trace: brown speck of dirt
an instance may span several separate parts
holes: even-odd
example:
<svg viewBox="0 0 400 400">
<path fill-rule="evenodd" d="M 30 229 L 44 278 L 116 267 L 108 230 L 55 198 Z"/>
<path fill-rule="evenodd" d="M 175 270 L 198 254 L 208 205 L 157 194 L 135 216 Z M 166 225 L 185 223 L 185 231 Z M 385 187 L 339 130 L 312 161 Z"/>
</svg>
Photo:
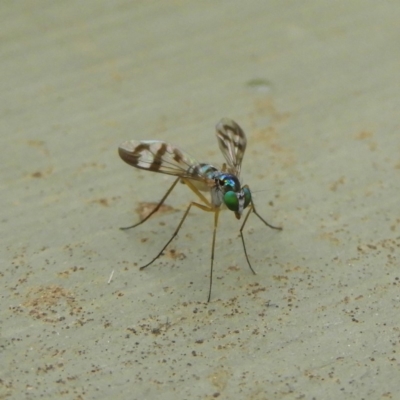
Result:
<svg viewBox="0 0 400 400">
<path fill-rule="evenodd" d="M 88 163 L 83 163 L 78 170 L 77 173 L 79 173 L 79 174 L 86 171 L 86 170 L 99 169 L 105 169 L 106 165 L 104 164 L 100 164 L 95 162 L 92 162 Z"/>
<path fill-rule="evenodd" d="M 27 143 L 29 146 L 37 149 L 43 154 L 46 156 L 50 155 L 46 145 L 44 141 L 38 140 L 28 140 Z"/>
<path fill-rule="evenodd" d="M 340 240 L 336 237 L 335 238 L 334 233 L 330 232 L 325 232 L 323 233 L 322 233 L 318 236 L 323 240 L 327 240 L 331 242 L 333 244 L 338 245 L 340 244 Z"/>
<path fill-rule="evenodd" d="M 151 202 L 140 202 L 137 208 L 136 207 L 136 211 L 139 215 L 140 220 L 142 220 L 148 216 L 156 207 L 159 203 Z M 159 215 L 167 213 L 177 210 L 172 207 L 164 204 L 160 206 L 161 207 L 157 210 L 157 214 Z"/>
<path fill-rule="evenodd" d="M 107 207 L 109 206 L 109 202 L 108 199 L 104 198 L 100 198 L 100 199 L 93 200 L 92 203 L 96 203 L 101 205 Z"/>
<path fill-rule="evenodd" d="M 345 179 L 343 176 L 341 177 L 337 180 L 333 182 L 330 186 L 330 190 L 332 191 L 336 191 L 339 186 L 345 184 Z"/>
<path fill-rule="evenodd" d="M 62 277 L 67 278 L 69 277 L 71 273 L 84 270 L 84 268 L 83 267 L 79 267 L 75 266 L 63 271 L 58 273 L 58 276 Z"/>
<path fill-rule="evenodd" d="M 90 200 L 89 202 L 93 204 L 98 204 L 105 207 L 108 207 L 112 201 L 114 201 L 118 199 L 118 197 L 114 197 L 110 198 L 102 198 Z"/>
<path fill-rule="evenodd" d="M 373 133 L 368 131 L 361 131 L 355 135 L 355 138 L 358 140 L 364 140 L 372 137 L 373 135 Z"/>
<path fill-rule="evenodd" d="M 76 300 L 72 293 L 60 286 L 52 285 L 48 286 L 43 286 L 31 289 L 26 295 L 27 299 L 22 305 L 29 311 L 29 315 L 35 319 L 39 319 L 45 322 L 54 323 L 65 319 L 66 311 L 70 315 L 75 315 L 81 313 L 82 309 L 78 305 Z"/>
<path fill-rule="evenodd" d="M 368 131 L 361 131 L 361 132 L 355 135 L 355 139 L 358 140 L 362 140 L 367 142 L 370 150 L 374 152 L 377 148 L 377 143 L 371 140 L 372 136 L 373 138 L 373 133 Z"/>
<path fill-rule="evenodd" d="M 161 332 L 160 328 L 153 328 L 151 331 L 152 334 L 157 336 L 161 334 Z"/>
<path fill-rule="evenodd" d="M 265 116 L 266 115 L 272 118 L 272 124 L 286 122 L 290 117 L 290 113 L 278 110 L 275 104 L 271 98 L 267 97 L 268 98 L 259 98 L 254 102 L 257 115 Z"/>
<path fill-rule="evenodd" d="M 283 281 L 287 281 L 288 279 L 288 277 L 287 276 L 279 275 L 275 275 L 274 274 L 273 279 L 280 282 Z"/>
<path fill-rule="evenodd" d="M 43 178 L 52 174 L 53 170 L 53 168 L 51 167 L 44 170 L 39 170 L 32 173 L 27 176 L 29 176 L 36 179 Z"/>
<path fill-rule="evenodd" d="M 186 258 L 186 255 L 183 253 L 178 252 L 174 249 L 169 249 L 171 250 L 166 250 L 164 253 L 164 255 L 175 260 L 178 259 L 178 260 L 182 260 Z"/>
</svg>

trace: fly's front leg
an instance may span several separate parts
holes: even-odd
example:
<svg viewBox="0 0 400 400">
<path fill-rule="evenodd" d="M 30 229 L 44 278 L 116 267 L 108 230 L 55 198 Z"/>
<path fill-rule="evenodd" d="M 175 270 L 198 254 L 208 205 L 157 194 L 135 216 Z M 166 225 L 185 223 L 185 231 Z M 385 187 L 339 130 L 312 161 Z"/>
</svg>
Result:
<svg viewBox="0 0 400 400">
<path fill-rule="evenodd" d="M 254 206 L 254 204 L 252 200 L 251 199 L 251 204 L 252 210 L 254 213 L 264 224 L 272 229 L 278 230 L 282 230 L 284 228 L 280 227 L 277 227 L 270 224 L 259 215 Z"/>
<path fill-rule="evenodd" d="M 244 251 L 247 262 L 249 267 L 253 274 L 257 274 L 256 273 L 252 267 L 248 257 L 247 251 L 243 234 L 243 230 L 246 223 L 251 212 L 252 210 L 253 212 L 253 207 L 251 204 L 250 207 L 246 215 L 242 225 L 240 229 L 240 234 Z"/>
<path fill-rule="evenodd" d="M 240 234 L 246 259 L 249 267 L 253 274 L 257 274 L 256 273 L 252 267 L 248 257 L 247 251 L 244 238 L 243 231 L 243 230 L 252 210 L 256 216 L 267 226 L 271 228 L 271 229 L 282 230 L 282 227 L 276 227 L 270 224 L 260 216 L 256 210 L 252 199 L 249 207 L 249 211 L 247 213 L 242 225 L 240 229 Z"/>
<path fill-rule="evenodd" d="M 213 232 L 212 245 L 211 258 L 210 277 L 209 292 L 207 301 L 210 302 L 212 288 L 213 272 L 213 268 L 214 256 L 215 248 L 216 234 L 218 223 L 219 211 L 221 210 L 217 209 L 215 210 L 209 210 L 215 212 L 214 217 L 214 225 Z"/>
</svg>

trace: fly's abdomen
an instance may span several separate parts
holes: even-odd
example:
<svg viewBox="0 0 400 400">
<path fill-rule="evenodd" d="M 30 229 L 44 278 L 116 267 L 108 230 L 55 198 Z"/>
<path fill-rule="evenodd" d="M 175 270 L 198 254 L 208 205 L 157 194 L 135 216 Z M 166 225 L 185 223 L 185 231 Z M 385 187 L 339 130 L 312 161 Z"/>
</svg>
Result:
<svg viewBox="0 0 400 400">
<path fill-rule="evenodd" d="M 192 167 L 188 170 L 188 172 L 205 177 L 207 181 L 208 180 L 214 180 L 217 174 L 219 173 L 217 169 L 213 166 L 209 164 L 202 163 Z M 192 182 L 195 187 L 201 191 L 206 192 L 210 191 L 210 186 L 205 182 L 197 181 L 193 180 Z"/>
</svg>

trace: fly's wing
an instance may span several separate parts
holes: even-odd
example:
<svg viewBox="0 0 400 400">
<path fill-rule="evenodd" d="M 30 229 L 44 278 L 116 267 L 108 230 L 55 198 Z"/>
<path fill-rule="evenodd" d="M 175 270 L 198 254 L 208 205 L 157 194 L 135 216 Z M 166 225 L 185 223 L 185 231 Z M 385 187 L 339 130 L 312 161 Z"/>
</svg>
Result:
<svg viewBox="0 0 400 400">
<path fill-rule="evenodd" d="M 121 159 L 131 166 L 141 169 L 171 175 L 202 181 L 207 180 L 201 173 L 200 165 L 196 160 L 173 145 L 162 141 L 151 140 L 145 141 L 139 141 L 131 140 L 121 144 L 118 149 Z"/>
<path fill-rule="evenodd" d="M 238 124 L 232 120 L 224 117 L 216 126 L 216 134 L 218 141 L 219 147 L 227 162 L 229 172 L 238 176 L 240 175 L 241 165 L 244 154 L 246 148 L 247 140 L 244 132 Z"/>
</svg>

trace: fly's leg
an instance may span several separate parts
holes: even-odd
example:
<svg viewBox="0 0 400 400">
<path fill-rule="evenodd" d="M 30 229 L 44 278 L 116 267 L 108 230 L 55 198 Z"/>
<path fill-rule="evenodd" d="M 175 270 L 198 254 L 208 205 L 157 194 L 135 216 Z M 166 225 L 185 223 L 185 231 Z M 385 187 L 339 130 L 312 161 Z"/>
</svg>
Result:
<svg viewBox="0 0 400 400">
<path fill-rule="evenodd" d="M 180 179 L 181 178 L 177 178 L 173 183 L 171 187 L 168 190 L 160 201 L 157 205 L 144 219 L 137 223 L 133 225 L 126 227 L 122 227 L 119 229 L 123 230 L 127 230 L 135 227 L 142 224 L 146 221 L 156 212 L 157 212 L 167 198 L 174 188 Z"/>
<path fill-rule="evenodd" d="M 271 228 L 271 229 L 282 230 L 282 227 L 276 227 L 270 224 L 261 217 L 255 209 L 253 201 L 251 199 L 251 204 L 249 210 L 246 215 L 246 216 L 240 229 L 240 234 L 246 259 L 249 267 L 253 274 L 257 274 L 256 273 L 252 267 L 248 256 L 244 238 L 243 231 L 244 228 L 250 214 L 253 211 L 256 216 L 267 226 Z"/>
</svg>

